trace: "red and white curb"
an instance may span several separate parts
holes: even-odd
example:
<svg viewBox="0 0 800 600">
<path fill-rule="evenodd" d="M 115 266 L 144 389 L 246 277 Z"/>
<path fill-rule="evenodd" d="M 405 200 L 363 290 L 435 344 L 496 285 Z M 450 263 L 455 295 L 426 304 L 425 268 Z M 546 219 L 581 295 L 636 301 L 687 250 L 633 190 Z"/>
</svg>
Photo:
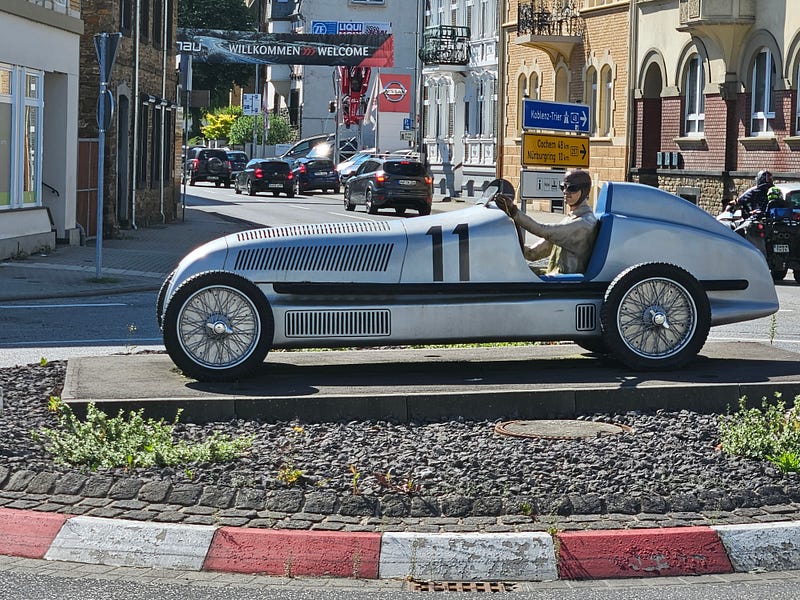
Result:
<svg viewBox="0 0 800 600">
<path fill-rule="evenodd" d="M 0 508 L 0 554 L 33 558 L 106 565 L 265 574 L 279 576 L 315 576 L 473 581 L 487 580 L 534 581 L 692 575 L 800 569 L 800 523 L 788 522 L 722 526 L 543 533 L 448 533 L 295 531 L 160 523 L 66 515 Z"/>
</svg>

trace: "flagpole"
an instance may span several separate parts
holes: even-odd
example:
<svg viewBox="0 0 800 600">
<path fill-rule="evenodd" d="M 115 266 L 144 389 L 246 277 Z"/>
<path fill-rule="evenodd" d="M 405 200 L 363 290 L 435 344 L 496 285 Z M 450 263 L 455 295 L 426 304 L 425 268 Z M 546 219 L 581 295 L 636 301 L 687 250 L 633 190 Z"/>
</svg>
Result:
<svg viewBox="0 0 800 600">
<path fill-rule="evenodd" d="M 377 90 L 375 112 L 376 110 L 375 119 L 375 142 L 376 154 L 380 154 L 380 95 L 382 92 L 382 86 L 380 72 L 380 67 L 377 70 L 377 78 L 376 82 Z"/>
</svg>

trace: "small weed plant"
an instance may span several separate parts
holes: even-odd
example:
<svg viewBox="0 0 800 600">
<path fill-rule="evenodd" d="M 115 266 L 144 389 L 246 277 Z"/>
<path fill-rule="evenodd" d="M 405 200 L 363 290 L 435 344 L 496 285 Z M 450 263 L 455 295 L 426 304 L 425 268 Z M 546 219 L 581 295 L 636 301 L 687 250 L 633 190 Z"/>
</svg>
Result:
<svg viewBox="0 0 800 600">
<path fill-rule="evenodd" d="M 126 468 L 158 467 L 194 463 L 225 462 L 243 455 L 252 445 L 252 436 L 234 438 L 216 433 L 199 443 L 176 442 L 173 433 L 181 412 L 177 413 L 173 422 L 143 418 L 143 409 L 125 414 L 121 409 L 116 417 L 111 417 L 91 403 L 87 406 L 86 420 L 80 420 L 69 407 L 57 397 L 51 397 L 47 407 L 58 419 L 58 428 L 43 428 L 33 433 L 34 440 L 38 442 L 61 464 L 85 466 L 92 470 L 121 467 Z"/>
<path fill-rule="evenodd" d="M 775 402 L 768 402 L 766 398 L 762 399 L 761 408 L 747 407 L 745 398 L 741 398 L 738 412 L 721 417 L 719 425 L 721 440 L 720 446 L 723 451 L 729 454 L 754 459 L 769 460 L 783 473 L 792 472 L 800 472 L 800 396 L 795 398 L 794 406 L 788 410 L 779 393 L 775 393 Z"/>
</svg>

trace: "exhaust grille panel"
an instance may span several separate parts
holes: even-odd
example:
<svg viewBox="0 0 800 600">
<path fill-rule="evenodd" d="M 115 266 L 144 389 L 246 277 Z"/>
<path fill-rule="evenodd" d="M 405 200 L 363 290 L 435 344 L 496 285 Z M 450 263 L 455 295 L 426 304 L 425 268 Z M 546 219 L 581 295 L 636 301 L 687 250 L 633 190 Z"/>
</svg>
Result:
<svg viewBox="0 0 800 600">
<path fill-rule="evenodd" d="M 391 314 L 389 310 L 340 310 L 288 311 L 285 316 L 285 334 L 287 338 L 296 337 L 312 338 L 319 337 L 381 337 L 391 335 Z"/>
<path fill-rule="evenodd" d="M 581 304 L 576 306 L 576 331 L 594 331 L 597 325 L 596 306 L 593 304 Z"/>
<path fill-rule="evenodd" d="M 237 253 L 233 270 L 258 271 L 280 271 L 353 272 L 385 272 L 388 267 L 394 247 L 394 243 L 363 243 L 356 244 L 321 245 L 317 246 L 286 246 L 243 249 Z"/>
<path fill-rule="evenodd" d="M 266 239 L 272 239 L 286 237 L 297 237 L 319 235 L 323 236 L 356 233 L 384 232 L 390 230 L 389 221 L 363 221 L 365 222 L 308 224 L 256 229 L 236 233 L 236 238 L 239 242 Z"/>
</svg>

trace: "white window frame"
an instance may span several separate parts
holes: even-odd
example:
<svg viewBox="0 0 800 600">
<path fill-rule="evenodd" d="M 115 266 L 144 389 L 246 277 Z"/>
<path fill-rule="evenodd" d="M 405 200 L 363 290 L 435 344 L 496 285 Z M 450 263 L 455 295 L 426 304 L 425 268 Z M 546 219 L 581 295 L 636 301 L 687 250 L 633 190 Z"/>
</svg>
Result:
<svg viewBox="0 0 800 600">
<path fill-rule="evenodd" d="M 800 64 L 799 62 L 796 72 L 796 78 L 795 82 L 796 88 L 796 103 L 795 126 L 795 135 L 800 135 Z"/>
<path fill-rule="evenodd" d="M 613 71 L 611 65 L 605 65 L 600 71 L 598 81 L 600 88 L 600 101 L 599 105 L 600 113 L 600 131 L 601 137 L 610 137 L 612 132 L 613 122 L 613 104 L 614 100 L 613 96 L 614 82 Z"/>
<path fill-rule="evenodd" d="M 597 136 L 598 130 L 598 123 L 599 119 L 597 118 L 599 101 L 598 81 L 599 75 L 597 68 L 594 66 L 590 66 L 586 74 L 586 79 L 587 83 L 586 92 L 587 96 L 586 101 L 589 107 L 589 115 L 590 119 L 589 130 L 589 134 L 593 137 Z"/>
<path fill-rule="evenodd" d="M 0 205 L 0 211 L 6 210 L 41 206 L 43 132 L 44 100 L 44 74 L 40 71 L 19 66 L 0 64 L 0 68 L 10 73 L 11 94 L 0 95 L 0 102 L 11 106 L 9 203 Z M 33 178 L 32 189 L 26 191 L 24 178 L 25 160 L 23 153 L 26 146 L 27 125 L 26 120 L 29 108 L 36 110 L 35 135 L 33 153 L 30 158 Z M 28 77 L 35 79 L 36 97 L 28 97 Z M 31 201 L 26 202 L 26 194 Z"/>
<path fill-rule="evenodd" d="M 704 94 L 705 78 L 704 64 L 699 55 L 695 55 L 688 61 L 684 80 L 685 100 L 684 129 L 684 135 L 688 137 L 703 137 L 705 116 L 704 109 L 705 98 Z"/>
<path fill-rule="evenodd" d="M 776 68 L 772 52 L 765 47 L 757 54 L 753 64 L 751 90 L 751 121 L 750 136 L 755 137 L 773 135 L 772 126 L 772 121 L 775 117 L 774 106 L 774 89 L 773 72 Z M 763 97 L 759 106 L 758 91 L 762 83 L 763 76 Z M 760 73 L 759 64 L 762 55 L 764 59 L 764 74 Z"/>
</svg>

